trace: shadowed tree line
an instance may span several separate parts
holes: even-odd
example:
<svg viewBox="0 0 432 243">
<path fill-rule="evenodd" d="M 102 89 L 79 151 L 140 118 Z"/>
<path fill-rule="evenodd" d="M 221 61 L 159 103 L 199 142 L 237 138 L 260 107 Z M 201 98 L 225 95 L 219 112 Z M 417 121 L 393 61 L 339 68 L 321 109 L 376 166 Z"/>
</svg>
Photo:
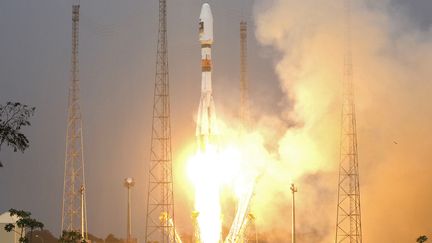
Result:
<svg viewBox="0 0 432 243">
<path fill-rule="evenodd" d="M 61 243 L 77 242 L 81 242 L 78 240 L 79 238 L 69 237 L 69 239 L 63 239 L 55 237 L 50 231 L 46 230 L 41 230 L 43 231 L 37 231 L 33 232 L 32 241 L 29 243 L 56 243 L 63 242 Z M 89 233 L 88 236 L 88 240 L 92 243 L 126 243 L 126 240 L 115 237 L 113 234 L 108 234 L 108 236 L 104 239 L 95 236 Z M 74 241 L 70 241 L 73 239 L 72 238 L 76 240 Z"/>
<path fill-rule="evenodd" d="M 17 219 L 15 224 L 10 223 L 5 225 L 4 230 L 8 232 L 15 232 L 19 237 L 19 242 L 22 243 L 87 243 L 79 232 L 73 231 L 63 231 L 61 236 L 58 238 L 54 237 L 50 231 L 44 229 L 44 224 L 31 217 L 31 213 L 23 210 L 10 209 L 9 212 L 11 217 L 16 217 Z M 99 238 L 89 233 L 88 236 L 88 240 L 93 243 L 127 243 L 127 241 L 123 239 L 117 238 L 112 234 L 110 234 L 104 239 Z M 269 234 L 264 234 L 260 233 L 256 236 L 260 243 L 265 243 L 274 242 L 273 237 L 278 235 L 277 231 Z M 308 243 L 310 239 L 315 238 L 318 242 L 317 233 L 311 233 L 309 234 L 298 234 L 299 239 L 306 238 Z M 425 235 L 421 235 L 416 240 L 417 243 L 425 243 L 429 238 Z M 184 235 L 182 238 L 185 243 L 191 242 L 192 238 L 191 235 Z"/>
<path fill-rule="evenodd" d="M 41 230 L 39 231 L 34 231 L 30 242 L 28 243 L 57 243 L 62 242 L 66 243 L 70 242 L 69 240 L 65 240 L 61 241 L 61 236 L 60 238 L 56 237 L 48 230 Z M 90 242 L 93 243 L 126 243 L 126 240 L 119 238 L 118 238 L 112 234 L 108 234 L 108 235 L 105 239 L 97 237 L 92 234 L 89 233 L 88 236 Z M 73 238 L 78 239 L 74 237 L 70 237 L 69 239 Z"/>
<path fill-rule="evenodd" d="M 8 232 L 12 232 L 16 233 L 19 237 L 18 241 L 21 243 L 77 243 L 87 243 L 81 236 L 80 232 L 70 231 L 63 231 L 61 236 L 57 238 L 49 231 L 44 229 L 44 224 L 36 219 L 31 217 L 31 213 L 27 211 L 22 210 L 10 209 L 9 213 L 11 217 L 16 217 L 17 220 L 15 224 L 11 223 L 5 225 L 4 230 Z M 122 239 L 117 238 L 112 234 L 110 234 L 104 239 L 99 238 L 91 234 L 88 234 L 88 240 L 93 243 L 126 243 L 126 241 Z"/>
</svg>

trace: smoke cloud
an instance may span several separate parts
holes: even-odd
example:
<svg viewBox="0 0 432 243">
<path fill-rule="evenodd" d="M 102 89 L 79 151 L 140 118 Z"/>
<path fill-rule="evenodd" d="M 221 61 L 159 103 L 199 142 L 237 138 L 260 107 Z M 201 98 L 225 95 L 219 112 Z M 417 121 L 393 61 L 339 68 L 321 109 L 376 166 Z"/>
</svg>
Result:
<svg viewBox="0 0 432 243">
<path fill-rule="evenodd" d="M 352 1 L 352 46 L 353 50 L 358 132 L 363 236 L 364 242 L 413 242 L 421 234 L 432 234 L 432 177 L 430 173 L 432 169 L 432 110 L 430 105 L 432 90 L 432 30 L 418 29 L 403 10 L 397 7 L 390 1 L 366 1 Z M 273 135 L 278 136 L 277 151 L 268 156 L 272 158 L 263 175 L 259 180 L 253 206 L 259 232 L 268 232 L 267 240 L 271 242 L 284 242 L 290 238 L 291 218 L 291 198 L 290 185 L 293 181 L 299 186 L 297 210 L 299 240 L 303 242 L 330 242 L 334 240 L 336 211 L 340 129 L 341 88 L 343 67 L 345 11 L 343 1 L 311 0 L 258 0 L 255 5 L 256 37 L 262 45 L 274 48 L 281 55 L 275 61 L 275 69 L 280 80 L 280 85 L 285 95 L 283 102 L 285 108 L 280 120 L 288 120 L 290 125 L 282 126 L 283 122 L 267 117 L 260 118 L 265 123 L 278 124 Z"/>
</svg>

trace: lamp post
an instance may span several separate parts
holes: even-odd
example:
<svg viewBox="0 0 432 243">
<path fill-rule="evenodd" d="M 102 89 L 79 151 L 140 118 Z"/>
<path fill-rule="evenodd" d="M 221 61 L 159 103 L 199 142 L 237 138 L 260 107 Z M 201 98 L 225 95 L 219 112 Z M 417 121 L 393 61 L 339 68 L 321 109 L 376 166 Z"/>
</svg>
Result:
<svg viewBox="0 0 432 243">
<path fill-rule="evenodd" d="M 131 194 L 130 192 L 132 187 L 134 186 L 135 182 L 133 178 L 129 177 L 124 180 L 124 185 L 127 189 L 127 243 L 131 243 L 132 241 L 131 218 Z"/>
<path fill-rule="evenodd" d="M 296 242 L 295 233 L 295 194 L 297 191 L 297 187 L 293 184 L 292 183 L 290 188 L 292 193 L 292 243 L 294 243 Z"/>
<path fill-rule="evenodd" d="M 85 189 L 84 185 L 81 185 L 80 189 L 81 203 L 81 235 L 83 239 L 87 239 L 86 234 L 84 227 L 85 212 L 84 197 Z"/>
</svg>

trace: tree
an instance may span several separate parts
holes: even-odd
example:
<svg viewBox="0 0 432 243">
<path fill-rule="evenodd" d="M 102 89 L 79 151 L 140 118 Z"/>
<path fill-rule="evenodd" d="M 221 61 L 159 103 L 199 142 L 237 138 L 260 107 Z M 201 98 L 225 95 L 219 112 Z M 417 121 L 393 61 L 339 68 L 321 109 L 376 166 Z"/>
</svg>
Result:
<svg viewBox="0 0 432 243">
<path fill-rule="evenodd" d="M 13 209 L 9 210 L 11 218 L 12 217 L 17 215 L 18 220 L 14 223 L 16 224 L 10 223 L 5 225 L 4 229 L 8 232 L 14 231 L 16 233 L 20 235 L 19 242 L 24 243 L 30 243 L 32 238 L 32 234 L 35 229 L 43 230 L 44 224 L 30 217 L 31 213 L 26 211 Z M 29 230 L 30 234 L 29 232 L 30 237 L 27 237 L 25 233 L 26 230 Z"/>
<path fill-rule="evenodd" d="M 87 243 L 87 242 L 83 237 L 79 231 L 68 231 L 64 230 L 59 240 L 60 243 L 79 243 L 77 242 L 83 243 Z"/>
<path fill-rule="evenodd" d="M 0 105 L 0 150 L 1 152 L 2 145 L 5 144 L 13 149 L 14 152 L 20 151 L 23 152 L 29 147 L 29 141 L 25 135 L 21 132 L 21 128 L 26 126 L 30 126 L 29 118 L 34 115 L 35 107 L 29 107 L 26 105 L 16 102 L 7 102 L 6 105 Z M 0 161 L 0 167 L 4 166 Z"/>
<path fill-rule="evenodd" d="M 27 236 L 32 242 L 33 243 L 58 243 L 58 239 L 48 230 L 44 229 L 45 230 L 37 230 L 33 231 L 31 240 L 30 238 L 30 234 L 28 232 Z"/>
<path fill-rule="evenodd" d="M 120 239 L 116 238 L 113 234 L 110 234 L 106 237 L 105 242 L 106 243 L 121 243 L 124 242 Z"/>
<path fill-rule="evenodd" d="M 427 236 L 423 235 L 421 236 L 419 236 L 416 241 L 416 242 L 421 243 L 423 243 L 427 241 L 428 240 Z"/>
<path fill-rule="evenodd" d="M 104 240 L 101 238 L 99 238 L 95 236 L 90 233 L 87 233 L 89 243 L 90 242 L 94 243 L 101 242 L 99 243 L 104 243 Z"/>
</svg>

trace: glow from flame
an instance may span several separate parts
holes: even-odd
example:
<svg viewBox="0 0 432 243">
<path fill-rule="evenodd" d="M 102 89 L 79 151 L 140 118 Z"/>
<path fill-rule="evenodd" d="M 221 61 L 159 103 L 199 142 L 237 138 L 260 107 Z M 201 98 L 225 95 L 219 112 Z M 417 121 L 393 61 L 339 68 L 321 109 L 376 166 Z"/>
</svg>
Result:
<svg viewBox="0 0 432 243">
<path fill-rule="evenodd" d="M 243 207 L 242 213 L 247 214 L 244 204 L 249 201 L 251 188 L 254 186 L 259 171 L 256 165 L 261 164 L 265 161 L 263 155 L 256 156 L 262 153 L 261 145 L 256 146 L 256 139 L 252 139 L 252 135 L 239 136 L 238 131 L 228 131 L 228 129 L 223 132 L 226 139 L 228 137 L 229 142 L 219 141 L 218 146 L 211 144 L 207 144 L 205 151 L 199 151 L 189 159 L 187 169 L 189 178 L 193 184 L 195 191 L 195 199 L 194 203 L 195 209 L 199 214 L 197 220 L 199 227 L 200 241 L 204 243 L 217 243 L 221 242 L 222 217 L 221 206 L 221 188 L 227 188 L 226 192 L 234 194 L 239 204 L 236 208 Z M 261 149 L 257 150 L 258 146 Z"/>
<path fill-rule="evenodd" d="M 190 159 L 188 167 L 188 173 L 195 187 L 195 209 L 199 214 L 197 221 L 199 226 L 201 243 L 218 243 L 220 239 L 222 223 L 221 216 L 220 193 L 222 169 L 219 163 L 216 147 L 209 144 L 206 146 L 206 150 L 197 152 L 195 156 Z"/>
</svg>

